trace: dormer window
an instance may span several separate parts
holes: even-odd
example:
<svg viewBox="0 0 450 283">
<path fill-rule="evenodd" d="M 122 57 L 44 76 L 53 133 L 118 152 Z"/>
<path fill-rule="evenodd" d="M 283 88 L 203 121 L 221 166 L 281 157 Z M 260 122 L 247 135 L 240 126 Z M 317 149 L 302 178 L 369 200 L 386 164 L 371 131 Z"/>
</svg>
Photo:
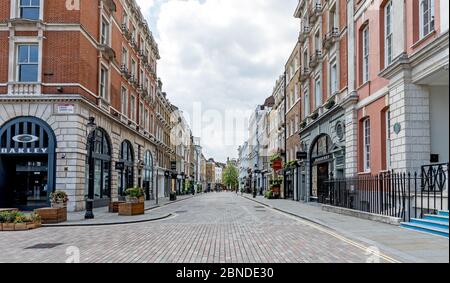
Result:
<svg viewBox="0 0 450 283">
<path fill-rule="evenodd" d="M 20 0 L 19 5 L 20 18 L 34 20 L 39 20 L 40 16 L 40 0 Z"/>
</svg>

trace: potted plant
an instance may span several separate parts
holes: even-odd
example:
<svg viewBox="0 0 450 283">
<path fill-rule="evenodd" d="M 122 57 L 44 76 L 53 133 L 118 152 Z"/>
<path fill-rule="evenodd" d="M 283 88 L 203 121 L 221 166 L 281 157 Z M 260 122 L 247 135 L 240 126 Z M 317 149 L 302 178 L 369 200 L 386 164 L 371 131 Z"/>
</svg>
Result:
<svg viewBox="0 0 450 283">
<path fill-rule="evenodd" d="M 300 123 L 300 128 L 303 129 L 307 126 L 307 122 L 306 119 L 304 120 Z"/>
<path fill-rule="evenodd" d="M 125 193 L 126 201 L 129 203 L 141 203 L 145 202 L 145 193 L 143 189 L 138 187 L 133 187 L 135 188 L 130 188 L 125 191 Z"/>
<path fill-rule="evenodd" d="M 52 208 L 65 208 L 67 207 L 67 203 L 69 199 L 66 192 L 60 190 L 56 190 L 56 191 L 50 194 L 50 199 Z"/>
<path fill-rule="evenodd" d="M 282 159 L 280 155 L 278 154 L 274 154 L 270 159 L 271 165 L 274 170 L 277 171 L 281 169 L 282 169 Z"/>
<path fill-rule="evenodd" d="M 4 231 L 14 231 L 14 227 L 15 225 L 14 223 L 17 213 L 16 211 L 11 211 L 7 212 L 2 212 L 2 229 Z"/>
<path fill-rule="evenodd" d="M 324 107 L 328 110 L 332 108 L 336 103 L 334 98 L 333 97 L 331 98 L 325 103 Z"/>
<path fill-rule="evenodd" d="M 316 120 L 317 119 L 319 115 L 318 110 L 317 110 L 313 112 L 310 116 L 311 119 Z"/>
</svg>

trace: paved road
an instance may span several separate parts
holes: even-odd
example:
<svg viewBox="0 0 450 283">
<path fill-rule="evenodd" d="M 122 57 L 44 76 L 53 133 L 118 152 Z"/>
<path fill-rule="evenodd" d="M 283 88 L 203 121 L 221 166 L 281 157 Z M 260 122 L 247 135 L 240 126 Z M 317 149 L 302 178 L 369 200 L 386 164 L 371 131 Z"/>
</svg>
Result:
<svg viewBox="0 0 450 283">
<path fill-rule="evenodd" d="M 351 241 L 326 229 L 268 208 L 259 206 L 253 202 L 237 196 L 233 193 L 210 193 L 157 209 L 158 213 L 167 212 L 173 213 L 174 217 L 156 222 L 115 226 L 50 228 L 45 228 L 24 232 L 0 232 L 0 262 L 64 262 L 77 258 L 78 250 L 80 262 L 134 262 L 222 263 L 321 262 L 368 262 L 378 259 L 382 262 L 389 261 L 390 257 L 378 257 L 368 251 L 366 246 Z M 58 243 L 62 245 L 47 249 L 29 249 L 32 245 Z"/>
</svg>

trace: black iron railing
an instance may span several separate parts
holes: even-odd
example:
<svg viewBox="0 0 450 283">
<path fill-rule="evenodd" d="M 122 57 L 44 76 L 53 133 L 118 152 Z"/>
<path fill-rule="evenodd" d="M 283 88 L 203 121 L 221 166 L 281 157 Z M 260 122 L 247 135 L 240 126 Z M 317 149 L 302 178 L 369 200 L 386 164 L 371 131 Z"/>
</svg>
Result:
<svg viewBox="0 0 450 283">
<path fill-rule="evenodd" d="M 424 166 L 421 173 L 397 173 L 392 171 L 373 176 L 360 176 L 352 178 L 332 179 L 325 182 L 327 186 L 320 191 L 319 201 L 326 204 L 362 211 L 370 213 L 395 217 L 408 221 L 412 218 L 420 218 L 425 214 L 433 214 L 440 210 L 448 210 L 449 205 L 448 198 L 448 164 L 438 164 L 440 165 Z"/>
</svg>

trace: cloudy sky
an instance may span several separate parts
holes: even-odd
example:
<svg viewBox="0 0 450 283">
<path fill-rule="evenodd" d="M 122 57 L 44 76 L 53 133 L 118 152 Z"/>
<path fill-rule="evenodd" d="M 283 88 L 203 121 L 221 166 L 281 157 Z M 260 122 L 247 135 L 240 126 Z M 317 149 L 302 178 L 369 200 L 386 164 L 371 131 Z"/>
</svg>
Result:
<svg viewBox="0 0 450 283">
<path fill-rule="evenodd" d="M 163 86 L 170 100 L 182 110 L 192 129 L 194 136 L 200 136 L 206 158 L 212 157 L 219 161 L 225 161 L 228 156 L 237 158 L 237 148 L 246 139 L 248 131 L 248 117 L 258 104 L 262 104 L 271 93 L 276 80 L 282 73 L 286 62 L 296 42 L 298 31 L 298 22 L 293 15 L 298 0 L 137 0 L 159 45 L 161 56 L 158 73 L 163 82 Z"/>
</svg>

